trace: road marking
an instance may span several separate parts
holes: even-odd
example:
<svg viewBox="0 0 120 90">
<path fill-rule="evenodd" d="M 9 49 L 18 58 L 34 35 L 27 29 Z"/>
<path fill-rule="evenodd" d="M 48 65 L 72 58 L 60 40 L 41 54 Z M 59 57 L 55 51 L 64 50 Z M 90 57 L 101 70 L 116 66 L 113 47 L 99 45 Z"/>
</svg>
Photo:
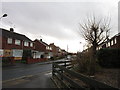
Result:
<svg viewBox="0 0 120 90">
<path fill-rule="evenodd" d="M 21 79 L 26 77 L 30 77 L 41 74 L 50 73 L 53 71 L 51 70 L 49 71 L 47 71 L 36 74 L 32 75 L 21 76 L 21 77 L 11 79 L 2 81 L 2 83 L 4 83 L 15 80 Z"/>
</svg>

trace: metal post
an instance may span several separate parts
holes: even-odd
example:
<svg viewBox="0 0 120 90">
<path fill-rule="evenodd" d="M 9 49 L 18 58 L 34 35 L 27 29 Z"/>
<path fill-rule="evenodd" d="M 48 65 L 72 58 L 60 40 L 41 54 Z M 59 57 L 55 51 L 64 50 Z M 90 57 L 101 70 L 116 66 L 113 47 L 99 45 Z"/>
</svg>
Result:
<svg viewBox="0 0 120 90">
<path fill-rule="evenodd" d="M 52 64 L 52 78 L 54 75 L 54 61 Z"/>
<path fill-rule="evenodd" d="M 64 65 L 66 69 L 66 60 L 64 64 Z"/>
<path fill-rule="evenodd" d="M 67 55 L 68 57 L 68 44 L 67 46 Z M 67 59 L 68 59 L 69 58 L 67 58 Z"/>
</svg>

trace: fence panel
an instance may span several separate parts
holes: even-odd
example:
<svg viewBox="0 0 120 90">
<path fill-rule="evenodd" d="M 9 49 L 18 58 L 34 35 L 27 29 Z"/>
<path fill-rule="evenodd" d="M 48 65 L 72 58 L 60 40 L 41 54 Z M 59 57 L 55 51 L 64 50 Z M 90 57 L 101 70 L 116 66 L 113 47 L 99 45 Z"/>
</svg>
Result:
<svg viewBox="0 0 120 90">
<path fill-rule="evenodd" d="M 82 81 L 86 84 L 90 86 L 90 88 L 94 89 L 93 88 L 95 89 L 93 90 L 99 90 L 97 89 L 104 88 L 115 89 L 117 88 L 114 88 L 108 85 L 101 82 L 100 82 L 88 77 L 81 74 L 68 69 L 68 68 L 65 67 L 70 65 L 72 64 L 66 65 L 65 63 L 63 67 L 63 64 L 62 66 L 58 64 L 70 62 L 71 61 L 64 62 L 66 61 L 64 61 L 60 62 L 54 62 L 53 65 L 53 73 L 52 71 L 54 77 L 55 72 L 56 73 L 60 75 L 60 77 L 59 79 L 62 79 L 58 81 L 66 81 L 72 85 L 70 86 L 73 86 L 77 88 L 84 88 L 78 84 L 75 80 L 73 80 L 66 75 L 64 74 L 66 73 L 75 78 L 77 78 L 77 79 Z"/>
</svg>

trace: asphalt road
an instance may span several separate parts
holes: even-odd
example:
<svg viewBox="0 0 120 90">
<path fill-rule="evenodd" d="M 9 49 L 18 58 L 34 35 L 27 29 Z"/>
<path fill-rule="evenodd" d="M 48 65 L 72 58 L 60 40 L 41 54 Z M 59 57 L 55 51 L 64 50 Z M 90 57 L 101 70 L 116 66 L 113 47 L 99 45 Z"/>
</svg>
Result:
<svg viewBox="0 0 120 90">
<path fill-rule="evenodd" d="M 53 82 L 52 82 L 50 78 L 52 74 L 51 73 L 52 68 L 52 64 L 42 64 L 38 63 L 36 64 L 28 64 L 30 65 L 24 64 L 17 64 L 16 66 L 10 67 L 6 67 L 2 69 L 2 87 L 5 88 L 53 88 L 55 87 Z"/>
<path fill-rule="evenodd" d="M 42 64 L 44 65 L 38 64 L 31 65 L 33 64 L 29 65 L 22 65 L 20 66 L 19 64 L 19 67 L 16 67 L 12 68 L 14 67 L 9 67 L 2 70 L 2 80 L 5 81 L 3 80 L 7 80 L 11 79 L 25 76 L 29 75 L 33 75 L 44 72 L 51 71 L 52 69 L 52 64 L 44 64 L 46 65 Z"/>
<path fill-rule="evenodd" d="M 50 64 L 54 61 L 51 61 L 47 62 L 40 63 L 30 64 L 19 64 L 19 63 L 14 66 L 7 67 L 3 67 L 2 70 L 2 81 L 16 78 L 25 76 L 30 75 L 35 75 L 39 73 L 50 71 L 52 70 L 52 64 Z M 59 61 L 63 61 L 66 59 L 60 59 L 53 62 Z"/>
<path fill-rule="evenodd" d="M 56 88 L 56 87 L 50 78 L 52 75 L 52 66 L 51 62 L 47 63 L 44 63 L 40 64 L 42 63 L 31 64 L 27 65 L 29 64 L 18 64 L 15 66 L 10 67 L 6 67 L 2 68 L 2 87 L 5 88 Z M 62 61 L 65 59 L 60 59 L 62 60 L 58 60 L 58 61 Z"/>
</svg>

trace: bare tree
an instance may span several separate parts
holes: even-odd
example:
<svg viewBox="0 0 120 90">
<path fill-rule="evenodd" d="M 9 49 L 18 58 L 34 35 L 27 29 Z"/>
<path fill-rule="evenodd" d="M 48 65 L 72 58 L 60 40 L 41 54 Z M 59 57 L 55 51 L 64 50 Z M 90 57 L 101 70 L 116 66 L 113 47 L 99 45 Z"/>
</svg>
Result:
<svg viewBox="0 0 120 90">
<path fill-rule="evenodd" d="M 87 23 L 80 24 L 80 25 L 82 29 L 80 29 L 80 31 L 83 37 L 87 42 L 90 46 L 91 44 L 92 52 L 92 65 L 93 69 L 92 67 L 93 74 L 92 72 L 93 75 L 95 71 L 95 67 L 96 53 L 96 49 L 99 44 L 104 42 L 108 39 L 109 35 L 110 27 L 109 28 L 110 24 L 110 19 L 106 18 L 108 19 L 104 19 L 96 20 L 95 16 L 91 17 L 93 18 L 87 18 Z"/>
</svg>

